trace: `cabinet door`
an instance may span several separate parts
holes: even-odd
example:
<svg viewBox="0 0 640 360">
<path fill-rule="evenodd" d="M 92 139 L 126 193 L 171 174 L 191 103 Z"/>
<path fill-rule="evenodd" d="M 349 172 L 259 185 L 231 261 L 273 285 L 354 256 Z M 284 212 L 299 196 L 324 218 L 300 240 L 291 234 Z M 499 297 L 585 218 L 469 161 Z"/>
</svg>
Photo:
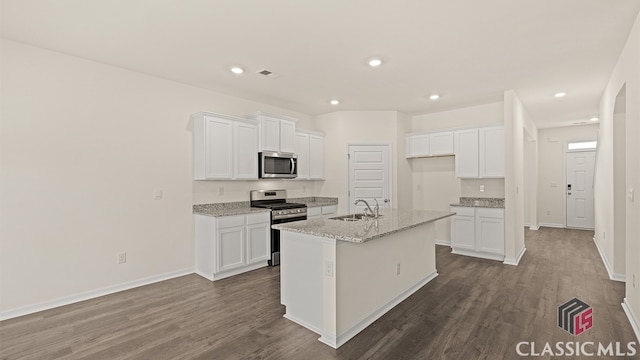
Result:
<svg viewBox="0 0 640 360">
<path fill-rule="evenodd" d="M 238 268 L 243 267 L 245 263 L 245 257 L 244 240 L 245 236 L 244 226 L 226 228 L 216 230 L 217 256 L 217 261 L 216 272 L 221 272 Z"/>
<path fill-rule="evenodd" d="M 475 251 L 475 223 L 474 208 L 453 208 L 452 206 L 451 211 L 458 213 L 451 218 L 451 244 L 452 248 L 455 248 Z"/>
<path fill-rule="evenodd" d="M 205 154 L 205 179 L 232 179 L 232 141 L 233 125 L 232 121 L 210 117 L 205 117 L 205 144 L 204 148 Z"/>
<path fill-rule="evenodd" d="M 337 205 L 330 205 L 326 206 L 323 206 L 322 209 L 322 214 L 325 215 L 335 214 L 337 211 Z"/>
<path fill-rule="evenodd" d="M 280 120 L 264 116 L 260 118 L 260 151 L 280 151 Z"/>
<path fill-rule="evenodd" d="M 314 179 L 324 179 L 324 137 L 316 135 L 309 135 L 309 178 Z"/>
<path fill-rule="evenodd" d="M 247 225 L 247 247 L 246 264 L 249 265 L 257 262 L 266 261 L 270 258 L 270 223 L 264 223 L 260 224 Z"/>
<path fill-rule="evenodd" d="M 406 138 L 406 157 L 408 158 L 422 156 L 428 156 L 430 151 L 429 146 L 429 134 L 422 134 L 418 135 L 408 135 Z"/>
<path fill-rule="evenodd" d="M 504 255 L 504 214 L 502 209 L 477 209 L 476 218 L 476 235 L 478 251 L 497 254 Z"/>
<path fill-rule="evenodd" d="M 500 178 L 504 177 L 505 169 L 505 150 L 504 127 L 502 126 L 495 127 L 479 128 L 479 177 L 489 177 Z"/>
<path fill-rule="evenodd" d="M 279 147 L 281 152 L 295 153 L 296 148 L 295 135 L 296 137 L 295 126 L 295 122 L 286 120 L 280 120 L 279 138 L 280 140 Z"/>
<path fill-rule="evenodd" d="M 477 178 L 479 173 L 478 135 L 478 129 L 469 129 L 467 130 L 459 130 L 454 133 L 455 163 L 455 167 L 456 177 L 461 178 Z"/>
<path fill-rule="evenodd" d="M 297 161 L 298 173 L 297 179 L 308 179 L 309 177 L 309 135 L 304 133 L 296 133 L 296 148 L 294 152 L 298 155 Z"/>
<path fill-rule="evenodd" d="M 233 144 L 234 162 L 234 179 L 258 179 L 257 165 L 258 153 L 258 129 L 257 125 L 239 122 L 234 122 L 234 140 Z"/>
<path fill-rule="evenodd" d="M 441 132 L 439 133 L 433 133 L 429 135 L 429 155 L 437 155 L 454 154 L 454 137 L 453 132 Z"/>
</svg>

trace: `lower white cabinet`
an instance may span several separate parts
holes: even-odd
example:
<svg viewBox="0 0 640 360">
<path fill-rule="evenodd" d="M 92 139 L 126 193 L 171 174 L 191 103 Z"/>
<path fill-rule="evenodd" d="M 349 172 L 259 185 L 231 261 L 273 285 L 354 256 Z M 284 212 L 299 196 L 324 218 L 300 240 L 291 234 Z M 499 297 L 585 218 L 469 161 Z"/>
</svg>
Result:
<svg viewBox="0 0 640 360">
<path fill-rule="evenodd" d="M 265 212 L 253 214 L 215 217 L 200 215 L 194 215 L 195 231 L 195 261 L 196 273 L 212 281 L 217 280 L 268 265 L 267 261 L 270 257 L 270 212 Z"/>
<path fill-rule="evenodd" d="M 308 207 L 307 210 L 307 218 L 309 219 L 316 218 L 321 216 L 326 215 L 336 214 L 337 210 L 337 205 L 325 205 L 327 206 Z"/>
<path fill-rule="evenodd" d="M 452 252 L 456 254 L 464 255 L 496 260 L 504 261 L 505 246 L 504 235 L 504 209 L 499 208 L 451 207 L 451 211 L 457 213 L 452 217 L 451 224 L 451 242 Z"/>
</svg>

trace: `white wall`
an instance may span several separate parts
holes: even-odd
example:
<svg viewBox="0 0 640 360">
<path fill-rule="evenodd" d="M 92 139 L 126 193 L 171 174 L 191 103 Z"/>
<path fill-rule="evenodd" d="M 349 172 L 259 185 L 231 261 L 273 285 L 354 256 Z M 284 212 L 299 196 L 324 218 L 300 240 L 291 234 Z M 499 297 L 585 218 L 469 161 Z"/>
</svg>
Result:
<svg viewBox="0 0 640 360">
<path fill-rule="evenodd" d="M 595 204 L 596 208 L 595 221 L 596 227 L 595 232 L 596 240 L 603 254 L 605 263 L 609 264 L 611 273 L 616 267 L 614 249 L 616 245 L 613 214 L 614 210 L 614 150 L 615 135 L 613 123 L 616 96 L 621 88 L 626 84 L 626 187 L 635 189 L 635 200 L 626 200 L 626 269 L 626 290 L 625 305 L 633 314 L 631 323 L 635 325 L 636 335 L 640 337 L 640 321 L 640 263 L 637 258 L 640 253 L 640 194 L 640 166 L 637 156 L 640 152 L 640 143 L 638 139 L 640 132 L 640 75 L 640 14 L 636 20 L 629 37 L 606 87 L 600 105 L 600 140 L 597 161 L 597 169 L 595 185 Z M 632 286 L 634 275 L 636 279 L 636 286 Z"/>
<path fill-rule="evenodd" d="M 514 264 L 525 249 L 524 238 L 525 190 L 524 178 L 525 166 L 535 166 L 535 164 L 526 164 L 525 153 L 525 137 L 537 141 L 538 137 L 538 131 L 514 90 L 504 92 L 505 147 L 505 262 Z M 536 172 L 535 168 L 528 171 Z"/>
<path fill-rule="evenodd" d="M 594 124 L 587 125 L 539 129 L 538 134 L 539 142 L 538 146 L 539 164 L 538 181 L 539 185 L 538 200 L 538 217 L 540 226 L 565 227 L 565 205 L 566 200 L 565 183 L 566 176 L 565 169 L 565 151 L 568 141 L 595 140 L 598 134 L 599 124 Z"/>
<path fill-rule="evenodd" d="M 447 157 L 419 158 L 409 160 L 413 175 L 413 207 L 416 209 L 449 211 L 451 203 L 457 203 L 460 196 L 471 197 L 504 197 L 504 179 L 471 179 L 461 180 L 455 176 L 455 169 L 454 156 Z M 499 102 L 428 114 L 420 115 L 412 117 L 412 132 L 444 130 L 449 129 L 503 123 L 503 102 Z M 450 242 L 450 218 L 436 222 L 436 237 L 439 242 Z M 485 185 L 485 192 L 479 192 L 480 185 Z"/>
<path fill-rule="evenodd" d="M 316 117 L 316 125 L 318 129 L 326 134 L 325 141 L 325 181 L 320 190 L 320 196 L 335 196 L 339 198 L 339 207 L 341 212 L 347 213 L 349 209 L 347 198 L 347 185 L 348 181 L 347 168 L 347 144 L 390 144 L 392 153 L 392 193 L 392 207 L 397 208 L 410 207 L 412 204 L 404 204 L 411 195 L 406 192 L 406 188 L 411 188 L 411 179 L 408 175 L 408 166 L 404 157 L 404 146 L 399 150 L 398 132 L 408 127 L 406 116 L 395 111 L 340 111 L 322 115 Z"/>
<path fill-rule="evenodd" d="M 8 41 L 2 40 L 0 50 L 0 222 L 0 317 L 12 311 L 54 300 L 63 300 L 78 294 L 112 287 L 150 277 L 183 273 L 193 268 L 193 240 L 192 207 L 193 203 L 247 200 L 251 188 L 282 187 L 292 189 L 293 195 L 316 195 L 322 182 L 193 181 L 191 114 L 203 110 L 242 116 L 259 110 L 300 118 L 299 126 L 314 129 L 311 117 L 284 109 L 223 95 L 202 89 Z M 118 252 L 127 252 L 127 264 L 116 264 Z M 163 188 L 163 200 L 154 200 L 154 191 Z M 222 186 L 225 195 L 218 195 Z"/>
</svg>

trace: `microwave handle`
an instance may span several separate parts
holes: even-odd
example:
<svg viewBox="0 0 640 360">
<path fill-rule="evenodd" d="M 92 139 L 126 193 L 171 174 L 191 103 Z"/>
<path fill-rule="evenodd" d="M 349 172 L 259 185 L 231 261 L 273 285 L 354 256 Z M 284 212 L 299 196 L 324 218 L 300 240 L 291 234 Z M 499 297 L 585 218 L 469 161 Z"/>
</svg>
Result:
<svg viewBox="0 0 640 360">
<path fill-rule="evenodd" d="M 295 174 L 295 170 L 296 164 L 294 159 L 292 158 L 290 158 L 291 164 L 291 173 L 289 174 Z"/>
</svg>

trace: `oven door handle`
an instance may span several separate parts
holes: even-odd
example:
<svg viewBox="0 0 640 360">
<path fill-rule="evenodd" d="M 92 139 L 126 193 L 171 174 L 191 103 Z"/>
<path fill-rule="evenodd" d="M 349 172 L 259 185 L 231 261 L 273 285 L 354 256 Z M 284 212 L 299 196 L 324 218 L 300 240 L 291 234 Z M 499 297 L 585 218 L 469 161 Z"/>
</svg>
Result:
<svg viewBox="0 0 640 360">
<path fill-rule="evenodd" d="M 301 213 L 295 213 L 297 214 L 293 214 L 279 215 L 278 219 L 273 219 L 272 224 L 277 224 L 289 221 L 290 222 L 292 221 L 305 220 L 307 219 L 306 214 L 304 215 L 299 214 Z M 295 220 L 290 220 L 295 218 L 299 218 Z"/>
</svg>

